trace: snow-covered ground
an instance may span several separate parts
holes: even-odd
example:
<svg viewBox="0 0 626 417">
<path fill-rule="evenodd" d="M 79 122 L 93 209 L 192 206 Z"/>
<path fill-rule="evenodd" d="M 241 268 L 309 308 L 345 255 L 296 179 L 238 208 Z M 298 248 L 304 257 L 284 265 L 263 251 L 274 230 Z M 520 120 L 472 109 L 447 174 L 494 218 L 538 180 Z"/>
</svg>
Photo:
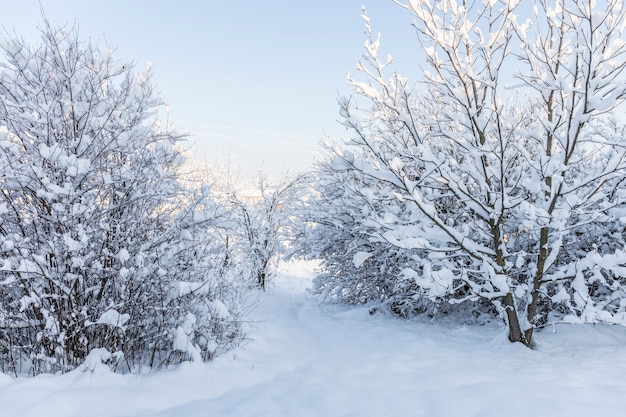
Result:
<svg viewBox="0 0 626 417">
<path fill-rule="evenodd" d="M 98 367 L 90 371 L 78 370 L 65 375 L 15 379 L 0 374 L 0 417 L 143 416 L 161 417 L 288 416 L 499 416 L 617 416 L 626 414 L 626 327 L 560 325 L 537 334 L 538 349 L 533 351 L 508 342 L 503 328 L 495 326 L 469 327 L 403 321 L 382 315 L 370 315 L 367 308 L 320 304 L 304 292 L 313 274 L 312 263 L 293 263 L 285 266 L 269 292 L 265 294 L 252 314 L 248 343 L 208 364 L 189 363 L 168 371 L 142 375 L 117 375 Z"/>
</svg>

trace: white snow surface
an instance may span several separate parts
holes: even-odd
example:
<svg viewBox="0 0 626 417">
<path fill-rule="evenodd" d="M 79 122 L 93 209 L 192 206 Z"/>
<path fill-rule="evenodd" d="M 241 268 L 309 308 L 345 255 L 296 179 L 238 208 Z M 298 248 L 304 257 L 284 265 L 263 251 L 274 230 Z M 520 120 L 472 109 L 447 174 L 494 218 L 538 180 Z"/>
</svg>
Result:
<svg viewBox="0 0 626 417">
<path fill-rule="evenodd" d="M 187 363 L 170 370 L 138 375 L 117 375 L 103 367 L 85 367 L 61 376 L 44 375 L 31 378 L 0 376 L 0 416 L 5 417 L 71 417 L 75 416 L 110 417 L 291 416 L 482 416 L 622 416 L 626 407 L 626 328 L 617 326 L 561 325 L 537 333 L 538 349 L 532 350 L 508 342 L 503 328 L 496 325 L 469 327 L 459 325 L 401 320 L 382 314 L 369 315 L 369 308 L 323 304 L 305 292 L 314 273 L 312 263 L 299 262 L 283 266 L 269 291 L 261 293 L 259 305 L 252 313 L 248 343 L 208 363 Z"/>
</svg>

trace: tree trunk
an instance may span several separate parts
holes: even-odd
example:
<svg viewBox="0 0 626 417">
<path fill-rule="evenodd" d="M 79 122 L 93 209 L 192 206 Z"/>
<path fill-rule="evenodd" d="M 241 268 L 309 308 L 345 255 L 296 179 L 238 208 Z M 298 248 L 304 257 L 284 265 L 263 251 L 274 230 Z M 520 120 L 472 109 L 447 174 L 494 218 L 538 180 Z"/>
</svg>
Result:
<svg viewBox="0 0 626 417">
<path fill-rule="evenodd" d="M 533 288 L 531 294 L 531 300 L 527 309 L 527 319 L 530 326 L 525 332 L 525 338 L 529 347 L 531 345 L 534 327 L 536 319 L 538 301 L 539 299 L 539 292 L 545 271 L 546 262 L 548 255 L 548 251 L 547 247 L 549 238 L 549 231 L 548 227 L 543 227 L 540 232 L 539 253 L 537 261 L 537 269 L 534 277 L 533 278 Z"/>
<path fill-rule="evenodd" d="M 265 290 L 265 281 L 266 275 L 264 270 L 262 271 L 260 271 L 258 275 L 258 283 L 261 289 Z"/>
<path fill-rule="evenodd" d="M 527 346 L 530 346 L 526 339 L 524 334 L 522 332 L 514 301 L 513 295 L 509 291 L 503 299 L 503 303 L 505 307 L 509 329 L 509 340 L 512 342 L 520 342 Z"/>
</svg>

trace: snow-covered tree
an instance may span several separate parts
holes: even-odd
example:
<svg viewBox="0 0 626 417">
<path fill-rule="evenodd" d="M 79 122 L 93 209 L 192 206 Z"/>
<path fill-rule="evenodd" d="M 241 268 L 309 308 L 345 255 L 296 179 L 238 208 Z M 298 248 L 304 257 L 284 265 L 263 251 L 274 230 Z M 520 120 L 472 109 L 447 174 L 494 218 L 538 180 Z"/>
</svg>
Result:
<svg viewBox="0 0 626 417">
<path fill-rule="evenodd" d="M 619 1 L 560 0 L 555 2 L 539 1 L 532 18 L 522 23 L 516 11 L 519 1 L 507 0 L 476 2 L 412 0 L 407 3 L 395 2 L 411 12 L 428 68 L 423 74 L 423 84 L 415 86 L 398 74 L 386 75 L 391 58 L 379 59 L 380 38 L 372 37 L 369 17 L 364 14 L 367 32 L 364 60 L 357 67 L 366 80 L 349 79 L 359 99 L 340 99 L 343 122 L 353 133 L 351 140 L 331 155 L 332 175 L 366 202 L 359 232 L 365 241 L 410 251 L 411 263 L 399 273 L 411 277 L 424 297 L 457 303 L 467 300 L 483 300 L 497 309 L 508 324 L 510 340 L 531 346 L 533 331 L 553 313 L 586 321 L 601 320 L 624 323 L 623 283 L 623 226 L 617 222 L 623 209 L 623 181 L 626 164 L 622 128 L 607 117 L 625 98 L 623 73 L 626 63 L 624 4 Z"/>
<path fill-rule="evenodd" d="M 217 345 L 225 346 L 239 337 L 239 325 L 226 326 L 224 322 L 237 323 L 215 291 L 220 287 L 204 262 L 208 227 L 215 222 L 215 205 L 207 193 L 189 191 L 180 186 L 177 175 L 183 159 L 177 145 L 182 138 L 167 125 L 160 125 L 157 117 L 162 105 L 148 72 L 133 73 L 131 64 L 115 60 L 110 48 L 80 39 L 76 27 L 69 31 L 54 28 L 45 20 L 40 43 L 32 45 L 20 39 L 3 38 L 1 46 L 5 57 L 0 63 L 0 365 L 4 371 L 32 373 L 66 371 L 79 365 L 91 351 L 106 350 L 109 360 L 121 369 L 133 370 L 140 366 L 158 367 L 186 359 L 207 358 L 215 353 Z"/>
<path fill-rule="evenodd" d="M 294 234 L 293 230 L 295 210 L 302 198 L 305 184 L 301 176 L 290 177 L 284 173 L 277 181 L 272 181 L 264 173 L 259 173 L 255 187 L 242 188 L 240 184 L 231 184 L 227 186 L 225 198 L 232 209 L 233 221 L 229 236 L 235 255 L 233 261 L 238 262 L 243 274 L 250 275 L 250 280 L 264 290 L 272 276 L 276 262 L 288 254 Z"/>
</svg>

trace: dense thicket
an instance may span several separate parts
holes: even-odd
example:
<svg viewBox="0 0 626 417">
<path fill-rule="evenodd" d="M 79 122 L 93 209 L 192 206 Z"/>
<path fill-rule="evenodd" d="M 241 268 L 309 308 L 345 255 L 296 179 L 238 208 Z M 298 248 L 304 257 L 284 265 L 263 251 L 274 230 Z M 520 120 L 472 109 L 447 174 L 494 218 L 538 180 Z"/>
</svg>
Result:
<svg viewBox="0 0 626 417">
<path fill-rule="evenodd" d="M 65 372 L 81 364 L 91 352 L 120 370 L 135 370 L 143 366 L 156 368 L 188 359 L 208 359 L 221 349 L 234 345 L 242 335 L 238 315 L 241 294 L 220 259 L 224 252 L 213 236 L 221 226 L 220 210 L 204 187 L 184 188 L 178 178 L 183 159 L 178 144 L 183 138 L 157 120 L 162 104 L 151 82 L 150 71 L 134 72 L 131 64 L 114 60 L 108 47 L 81 40 L 77 30 L 54 29 L 46 21 L 39 44 L 31 44 L 19 39 L 4 39 L 1 46 L 4 56 L 0 64 L 0 371 L 15 373 Z"/>
</svg>

